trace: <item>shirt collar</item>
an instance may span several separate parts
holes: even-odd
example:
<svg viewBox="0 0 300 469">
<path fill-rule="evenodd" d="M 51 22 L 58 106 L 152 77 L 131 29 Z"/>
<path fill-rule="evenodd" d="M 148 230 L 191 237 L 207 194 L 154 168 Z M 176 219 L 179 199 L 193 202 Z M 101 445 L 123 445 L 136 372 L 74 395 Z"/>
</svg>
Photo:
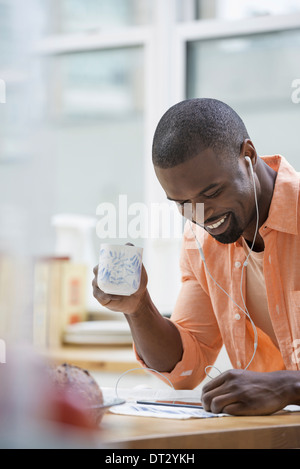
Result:
<svg viewBox="0 0 300 469">
<path fill-rule="evenodd" d="M 269 211 L 268 217 L 263 226 L 272 229 L 295 235 L 298 235 L 297 219 L 297 215 L 299 192 L 299 176 L 292 166 L 289 164 L 285 158 L 279 155 L 267 156 L 261 157 L 265 163 L 277 172 L 273 195 Z"/>
<path fill-rule="evenodd" d="M 285 158 L 279 155 L 275 155 L 273 156 L 262 156 L 261 159 L 269 166 L 277 172 L 273 195 L 270 206 L 268 218 L 260 229 L 260 232 L 263 236 L 263 228 L 267 228 L 295 235 L 298 235 L 297 219 L 297 215 L 299 192 L 299 176 L 292 166 L 287 161 Z M 240 238 L 236 243 L 237 246 L 242 246 L 242 241 Z"/>
</svg>

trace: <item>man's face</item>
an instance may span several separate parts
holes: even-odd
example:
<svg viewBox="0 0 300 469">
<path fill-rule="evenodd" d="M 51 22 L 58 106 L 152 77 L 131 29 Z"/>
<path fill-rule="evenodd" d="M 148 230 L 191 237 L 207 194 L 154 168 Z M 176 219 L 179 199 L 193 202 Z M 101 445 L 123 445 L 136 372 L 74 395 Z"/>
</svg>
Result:
<svg viewBox="0 0 300 469">
<path fill-rule="evenodd" d="M 229 160 L 221 165 L 213 150 L 207 149 L 194 158 L 172 168 L 164 169 L 155 167 L 155 171 L 159 181 L 166 193 L 167 198 L 176 202 L 182 215 L 185 204 L 189 204 L 192 208 L 189 215 L 183 214 L 195 223 L 202 225 L 206 231 L 218 241 L 224 244 L 232 243 L 238 240 L 243 233 L 255 218 L 255 207 L 253 187 L 250 181 L 246 163 L 244 158 L 240 157 L 235 165 Z M 204 219 L 199 223 L 199 218 L 196 218 L 197 204 L 204 204 Z"/>
</svg>

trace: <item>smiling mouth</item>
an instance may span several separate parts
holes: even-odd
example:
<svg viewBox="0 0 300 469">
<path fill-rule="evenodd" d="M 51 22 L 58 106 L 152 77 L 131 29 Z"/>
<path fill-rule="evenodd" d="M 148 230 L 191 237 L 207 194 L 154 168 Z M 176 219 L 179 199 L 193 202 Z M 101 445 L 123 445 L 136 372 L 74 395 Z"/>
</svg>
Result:
<svg viewBox="0 0 300 469">
<path fill-rule="evenodd" d="M 205 228 L 211 231 L 216 229 L 220 227 L 225 221 L 228 217 L 228 214 L 227 214 L 224 216 L 216 222 L 210 225 L 205 224 Z"/>
</svg>

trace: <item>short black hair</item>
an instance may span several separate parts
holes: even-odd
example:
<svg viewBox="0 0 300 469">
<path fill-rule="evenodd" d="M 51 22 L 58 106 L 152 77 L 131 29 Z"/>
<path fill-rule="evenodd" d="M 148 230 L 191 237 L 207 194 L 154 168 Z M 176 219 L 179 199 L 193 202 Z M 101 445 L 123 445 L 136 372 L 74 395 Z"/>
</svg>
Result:
<svg viewBox="0 0 300 469">
<path fill-rule="evenodd" d="M 230 106 L 219 100 L 208 98 L 196 98 L 183 101 L 171 107 L 162 117 L 159 122 L 154 135 L 152 151 L 152 156 L 153 164 L 160 168 L 170 168 L 196 156 L 202 151 L 209 148 L 213 149 L 217 155 L 219 154 L 225 157 L 234 155 L 235 159 L 240 153 L 240 149 L 243 141 L 249 137 L 247 130 L 241 118 Z"/>
</svg>

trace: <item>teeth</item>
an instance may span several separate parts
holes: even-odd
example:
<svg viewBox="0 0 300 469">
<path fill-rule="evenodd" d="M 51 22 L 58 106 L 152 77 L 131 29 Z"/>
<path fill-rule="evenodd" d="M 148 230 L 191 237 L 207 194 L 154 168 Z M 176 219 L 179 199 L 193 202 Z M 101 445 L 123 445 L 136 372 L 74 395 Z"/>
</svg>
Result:
<svg viewBox="0 0 300 469">
<path fill-rule="evenodd" d="M 207 225 L 207 228 L 210 229 L 214 229 L 218 227 L 222 224 L 223 224 L 225 220 L 227 217 L 227 215 L 218 222 L 212 225 Z"/>
</svg>

